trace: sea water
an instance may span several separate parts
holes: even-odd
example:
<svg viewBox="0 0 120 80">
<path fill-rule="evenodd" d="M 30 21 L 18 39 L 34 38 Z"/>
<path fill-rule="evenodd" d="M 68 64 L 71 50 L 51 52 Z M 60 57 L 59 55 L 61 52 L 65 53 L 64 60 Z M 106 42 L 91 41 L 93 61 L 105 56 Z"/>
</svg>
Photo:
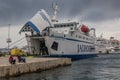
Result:
<svg viewBox="0 0 120 80">
<path fill-rule="evenodd" d="M 120 54 L 105 54 L 103 55 L 98 55 L 98 57 L 86 59 L 84 59 L 76 61 L 73 62 L 72 65 L 63 67 L 56 68 L 54 69 L 41 72 L 25 74 L 20 76 L 8 78 L 1 78 L 0 80 L 120 80 Z"/>
</svg>

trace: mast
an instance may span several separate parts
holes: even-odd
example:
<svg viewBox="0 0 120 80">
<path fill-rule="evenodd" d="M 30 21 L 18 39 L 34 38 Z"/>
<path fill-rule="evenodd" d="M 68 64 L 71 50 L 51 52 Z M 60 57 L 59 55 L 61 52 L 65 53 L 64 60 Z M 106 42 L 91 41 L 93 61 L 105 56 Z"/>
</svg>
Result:
<svg viewBox="0 0 120 80">
<path fill-rule="evenodd" d="M 52 5 L 53 11 L 53 15 L 52 20 L 53 22 L 57 22 L 58 20 L 56 18 L 58 11 L 58 7 L 57 3 L 53 3 Z"/>
</svg>

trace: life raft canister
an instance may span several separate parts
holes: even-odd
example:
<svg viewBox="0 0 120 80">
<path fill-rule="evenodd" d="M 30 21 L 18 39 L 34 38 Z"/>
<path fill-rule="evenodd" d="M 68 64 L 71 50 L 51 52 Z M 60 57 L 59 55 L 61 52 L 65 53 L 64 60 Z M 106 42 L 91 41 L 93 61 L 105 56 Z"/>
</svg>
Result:
<svg viewBox="0 0 120 80">
<path fill-rule="evenodd" d="M 85 33 L 88 33 L 90 30 L 87 26 L 83 24 L 81 28 L 81 31 Z"/>
</svg>

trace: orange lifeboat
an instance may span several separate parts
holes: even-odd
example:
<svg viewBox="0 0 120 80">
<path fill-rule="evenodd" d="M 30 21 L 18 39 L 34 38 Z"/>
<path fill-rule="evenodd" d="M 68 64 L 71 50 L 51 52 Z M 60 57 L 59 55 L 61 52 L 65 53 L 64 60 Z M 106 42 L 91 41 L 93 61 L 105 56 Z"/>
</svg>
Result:
<svg viewBox="0 0 120 80">
<path fill-rule="evenodd" d="M 87 26 L 83 24 L 81 28 L 81 31 L 85 33 L 88 33 L 90 30 Z"/>
</svg>

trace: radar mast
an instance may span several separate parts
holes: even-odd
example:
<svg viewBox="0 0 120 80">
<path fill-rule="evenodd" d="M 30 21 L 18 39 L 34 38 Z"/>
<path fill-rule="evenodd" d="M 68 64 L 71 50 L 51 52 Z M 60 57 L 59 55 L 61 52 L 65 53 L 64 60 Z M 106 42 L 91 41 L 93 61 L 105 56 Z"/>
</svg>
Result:
<svg viewBox="0 0 120 80">
<path fill-rule="evenodd" d="M 53 3 L 52 6 L 53 10 L 53 14 L 52 21 L 54 22 L 58 22 L 58 19 L 57 21 L 56 16 L 58 11 L 58 7 L 57 3 Z"/>
</svg>

